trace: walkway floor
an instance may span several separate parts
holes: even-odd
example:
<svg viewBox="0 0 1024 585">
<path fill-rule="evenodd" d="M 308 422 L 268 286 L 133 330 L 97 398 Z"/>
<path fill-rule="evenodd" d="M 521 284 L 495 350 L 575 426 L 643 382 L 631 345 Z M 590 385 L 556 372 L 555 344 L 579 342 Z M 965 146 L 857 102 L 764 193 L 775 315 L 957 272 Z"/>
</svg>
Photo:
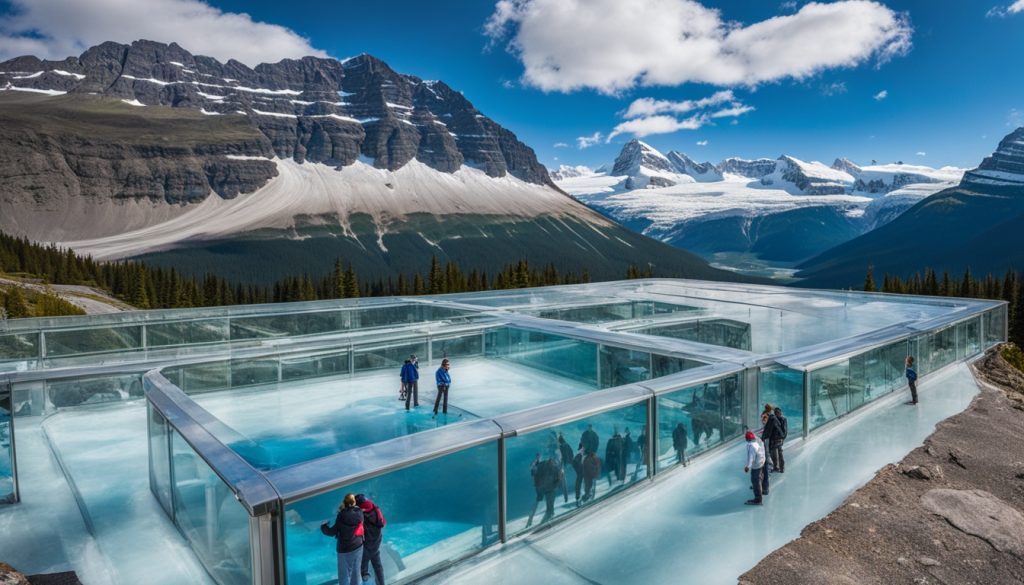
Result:
<svg viewBox="0 0 1024 585">
<path fill-rule="evenodd" d="M 428 583 L 515 585 L 541 582 L 559 584 L 690 583 L 734 585 L 739 576 L 773 551 L 798 536 L 803 527 L 831 512 L 851 493 L 871 479 L 880 467 L 897 461 L 922 443 L 938 422 L 965 409 L 979 390 L 968 366 L 961 364 L 948 369 L 920 384 L 922 402 L 916 407 L 903 404 L 910 393 L 897 394 L 858 412 L 804 444 L 797 443 L 787 450 L 785 476 L 773 475 L 770 495 L 762 508 L 742 505 L 750 495 L 748 475 L 743 473 L 744 446 L 738 444 L 660 479 L 617 505 L 589 512 L 537 535 L 515 541 L 496 551 L 483 554 L 471 563 L 427 579 Z"/>
</svg>

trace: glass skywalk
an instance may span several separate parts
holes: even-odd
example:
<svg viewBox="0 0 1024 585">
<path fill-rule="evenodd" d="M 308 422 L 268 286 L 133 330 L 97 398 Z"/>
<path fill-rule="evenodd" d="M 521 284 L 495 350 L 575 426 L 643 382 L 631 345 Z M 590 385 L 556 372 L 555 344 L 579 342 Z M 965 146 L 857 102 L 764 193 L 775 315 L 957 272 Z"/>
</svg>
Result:
<svg viewBox="0 0 1024 585">
<path fill-rule="evenodd" d="M 745 429 L 759 426 L 759 404 L 781 404 L 790 421 L 790 436 L 811 439 L 848 413 L 904 387 L 902 360 L 914 354 L 923 377 L 970 358 L 1007 336 L 1004 303 L 797 289 L 674 280 L 639 281 L 396 299 L 374 299 L 13 321 L 0 331 L 0 390 L 0 499 L 23 502 L 0 508 L 0 526 L 32 501 L 40 478 L 18 475 L 17 429 L 30 431 L 25 452 L 39 458 L 41 430 L 86 524 L 119 583 L 139 578 L 131 561 L 150 553 L 109 535 L 119 524 L 164 534 L 159 514 L 174 524 L 208 579 L 217 583 L 323 583 L 337 576 L 332 546 L 318 531 L 347 492 L 365 492 L 388 513 L 384 559 L 389 582 L 417 580 L 481 551 L 565 518 L 603 508 L 661 473 L 676 473 L 683 458 L 700 458 L 736 441 Z M 398 398 L 398 369 L 411 354 L 420 358 L 420 407 L 407 413 Z M 449 413 L 433 416 L 433 372 L 443 357 L 452 361 Z M 579 481 L 568 457 L 589 442 L 604 463 L 597 477 Z M 678 428 L 684 432 L 686 453 L 678 453 Z M 84 572 L 104 581 L 94 566 Z"/>
</svg>

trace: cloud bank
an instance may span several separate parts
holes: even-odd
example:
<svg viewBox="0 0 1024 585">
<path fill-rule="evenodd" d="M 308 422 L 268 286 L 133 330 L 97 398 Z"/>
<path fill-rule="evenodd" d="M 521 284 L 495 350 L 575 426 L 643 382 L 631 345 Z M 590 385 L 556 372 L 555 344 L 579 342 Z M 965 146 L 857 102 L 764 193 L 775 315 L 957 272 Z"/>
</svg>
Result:
<svg viewBox="0 0 1024 585">
<path fill-rule="evenodd" d="M 811 2 L 792 14 L 781 15 L 745 26 L 723 20 L 719 11 L 690 0 L 499 0 L 484 28 L 492 43 L 501 43 L 524 64 L 523 83 L 543 90 L 567 92 L 587 88 L 614 95 L 637 86 L 676 86 L 690 81 L 721 86 L 753 85 L 789 78 L 802 79 L 827 69 L 855 66 L 873 60 L 880 64 L 907 53 L 912 45 L 912 29 L 906 17 L 873 0 L 847 0 L 826 4 Z"/>
<path fill-rule="evenodd" d="M 620 115 L 627 120 L 620 123 L 605 138 L 606 143 L 623 134 L 630 134 L 640 137 L 656 134 L 672 133 L 681 130 L 696 130 L 719 118 L 734 118 L 755 110 L 754 107 L 745 104 L 730 90 L 722 90 L 707 97 L 694 100 L 673 101 L 669 100 L 656 100 L 652 98 L 638 98 Z M 676 117 L 682 114 L 691 114 L 684 118 Z"/>
<path fill-rule="evenodd" d="M 0 19 L 0 60 L 28 54 L 51 59 L 62 59 L 69 56 L 77 56 L 88 48 L 105 41 L 129 42 L 140 39 L 167 42 L 176 42 L 190 52 L 210 56 L 222 61 L 233 58 L 250 66 L 283 59 L 310 56 L 326 57 L 327 53 L 313 47 L 307 39 L 283 26 L 254 21 L 248 14 L 224 12 L 199 0 L 8 0 L 12 13 Z"/>
</svg>

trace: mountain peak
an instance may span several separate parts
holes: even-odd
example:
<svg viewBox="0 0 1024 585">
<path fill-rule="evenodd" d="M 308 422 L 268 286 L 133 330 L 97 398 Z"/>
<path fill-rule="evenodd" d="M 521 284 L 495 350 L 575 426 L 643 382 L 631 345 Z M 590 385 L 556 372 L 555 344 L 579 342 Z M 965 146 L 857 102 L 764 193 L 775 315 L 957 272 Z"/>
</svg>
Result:
<svg viewBox="0 0 1024 585">
<path fill-rule="evenodd" d="M 994 189 L 1000 191 L 1011 189 L 1016 193 L 1024 187 L 1024 127 L 1019 127 L 1001 140 L 995 152 L 983 160 L 979 167 L 966 173 L 961 182 L 961 188 L 985 191 Z"/>
</svg>

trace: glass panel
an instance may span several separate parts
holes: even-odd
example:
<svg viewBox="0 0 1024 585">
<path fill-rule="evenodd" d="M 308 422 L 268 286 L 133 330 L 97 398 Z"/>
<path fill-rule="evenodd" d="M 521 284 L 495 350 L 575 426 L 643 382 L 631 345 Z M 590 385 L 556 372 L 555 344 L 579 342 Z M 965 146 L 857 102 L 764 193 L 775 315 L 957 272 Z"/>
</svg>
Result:
<svg viewBox="0 0 1024 585">
<path fill-rule="evenodd" d="M 957 325 L 957 333 L 958 339 L 957 343 L 958 353 L 958 359 L 964 359 L 976 355 L 980 350 L 980 319 L 973 319 Z"/>
<path fill-rule="evenodd" d="M 508 353 L 504 357 L 512 361 L 533 367 L 552 374 L 571 378 L 597 387 L 597 345 L 591 343 L 536 331 L 517 329 L 509 329 Z"/>
<path fill-rule="evenodd" d="M 27 359 L 39 357 L 39 335 L 35 333 L 25 333 L 21 334 L 14 334 L 0 335 L 0 362 L 5 361 L 10 361 Z"/>
<path fill-rule="evenodd" d="M 1005 305 L 991 310 L 985 313 L 985 340 L 986 348 L 1001 342 L 1005 340 L 1005 330 L 1007 315 L 1007 309 Z"/>
<path fill-rule="evenodd" d="M 483 354 L 483 336 L 479 333 L 475 333 L 467 335 L 451 338 L 433 340 L 431 353 L 433 362 L 439 364 L 441 359 L 446 358 L 479 356 Z"/>
<path fill-rule="evenodd" d="M 237 340 L 306 335 L 338 331 L 342 329 L 341 312 L 337 311 L 291 314 L 279 315 L 267 315 L 232 318 L 230 322 L 230 335 L 232 340 Z"/>
<path fill-rule="evenodd" d="M 278 383 L 278 360 L 274 358 L 265 359 L 237 359 L 231 361 L 231 387 L 235 388 L 254 385 L 274 383 Z"/>
<path fill-rule="evenodd" d="M 908 341 L 901 341 L 889 345 L 883 348 L 886 364 L 886 387 L 888 391 L 900 388 L 906 384 L 905 371 L 905 361 L 908 354 Z"/>
<path fill-rule="evenodd" d="M 228 319 L 224 319 L 217 319 L 173 322 L 169 323 L 153 323 L 147 324 L 147 347 L 154 347 L 221 342 L 230 340 L 229 334 Z"/>
<path fill-rule="evenodd" d="M 397 378 L 400 369 L 406 359 L 415 354 L 421 362 L 426 362 L 427 348 L 426 340 L 414 342 L 392 345 L 359 348 L 355 348 L 354 367 L 355 371 L 389 368 L 395 369 Z"/>
<path fill-rule="evenodd" d="M 949 327 L 937 332 L 931 333 L 928 337 L 928 371 L 933 372 L 955 361 L 956 357 L 956 339 L 955 335 L 956 331 L 954 327 Z"/>
<path fill-rule="evenodd" d="M 706 365 L 705 363 L 690 359 L 665 356 L 655 354 L 652 356 L 653 370 L 653 377 L 656 378 Z"/>
<path fill-rule="evenodd" d="M 0 393 L 0 504 L 13 503 L 15 496 L 15 474 L 13 466 L 13 460 L 14 456 L 13 447 L 14 442 L 12 420 L 12 404 L 11 393 L 4 388 Z"/>
<path fill-rule="evenodd" d="M 174 484 L 174 518 L 177 525 L 206 569 L 220 585 L 248 585 L 252 583 L 252 577 L 248 514 L 231 491 L 176 431 L 172 433 L 173 470 Z"/>
<path fill-rule="evenodd" d="M 658 469 L 662 470 L 684 462 L 690 457 L 740 435 L 743 431 L 741 395 L 739 377 L 731 376 L 724 379 L 683 389 L 678 391 L 658 396 Z M 794 421 L 790 418 L 791 432 L 794 427 Z"/>
<path fill-rule="evenodd" d="M 281 368 L 282 380 L 286 381 L 309 378 L 326 377 L 350 373 L 349 352 L 345 351 L 335 351 L 331 352 L 281 358 Z"/>
<path fill-rule="evenodd" d="M 647 477 L 642 463 L 638 437 L 645 434 L 647 402 L 636 404 L 565 424 L 506 439 L 507 528 L 510 534 L 519 533 L 571 512 L 578 507 L 605 498 Z M 581 448 L 585 451 L 594 451 L 589 457 L 579 452 Z"/>
<path fill-rule="evenodd" d="M 149 418 L 148 432 L 149 436 L 149 457 L 150 487 L 153 494 L 169 516 L 173 514 L 171 496 L 170 459 L 168 425 L 165 419 L 151 404 L 147 403 Z"/>
<path fill-rule="evenodd" d="M 13 384 L 12 401 L 12 413 L 14 417 L 33 416 L 38 416 L 43 414 L 46 407 L 46 383 L 43 381 L 34 381 L 30 382 L 17 382 Z"/>
<path fill-rule="evenodd" d="M 180 383 L 179 388 L 187 394 L 201 393 L 226 389 L 230 388 L 231 372 L 231 361 L 219 361 L 208 363 L 183 366 L 179 375 Z"/>
<path fill-rule="evenodd" d="M 124 400 L 142 397 L 144 393 L 142 385 L 141 374 L 99 376 L 47 382 L 46 386 L 50 405 L 59 408 Z"/>
<path fill-rule="evenodd" d="M 853 387 L 850 377 L 849 360 L 811 372 L 810 379 L 810 402 L 809 425 L 812 429 L 850 411 L 850 395 L 861 390 Z"/>
<path fill-rule="evenodd" d="M 643 352 L 602 345 L 599 350 L 600 362 L 600 388 L 606 388 L 639 382 L 651 379 L 651 353 Z"/>
<path fill-rule="evenodd" d="M 489 443 L 431 460 L 288 505 L 284 513 L 287 584 L 292 585 L 336 582 L 338 574 L 334 538 L 323 535 L 318 527 L 324 522 L 334 523 L 338 507 L 347 493 L 364 494 L 380 507 L 386 519 L 380 551 L 381 560 L 388 582 L 409 577 L 447 563 L 497 541 L 497 443 Z"/>
<path fill-rule="evenodd" d="M 752 347 L 751 328 L 750 324 L 726 319 L 709 320 L 691 321 L 646 329 L 640 332 L 648 334 L 692 341 L 750 351 Z"/>
<path fill-rule="evenodd" d="M 760 376 L 759 399 L 759 405 L 769 403 L 781 409 L 788 420 L 789 432 L 790 437 L 802 436 L 804 412 L 803 393 L 803 372 L 791 369 L 782 368 L 762 371 Z M 762 411 L 759 406 L 757 411 Z"/>
<path fill-rule="evenodd" d="M 633 303 L 619 303 L 576 307 L 549 309 L 536 312 L 537 317 L 583 323 L 597 323 L 630 319 L 634 317 Z"/>
<path fill-rule="evenodd" d="M 73 355 L 118 351 L 123 351 L 141 348 L 141 326 L 118 327 L 44 332 L 47 357 L 57 357 Z"/>
</svg>

